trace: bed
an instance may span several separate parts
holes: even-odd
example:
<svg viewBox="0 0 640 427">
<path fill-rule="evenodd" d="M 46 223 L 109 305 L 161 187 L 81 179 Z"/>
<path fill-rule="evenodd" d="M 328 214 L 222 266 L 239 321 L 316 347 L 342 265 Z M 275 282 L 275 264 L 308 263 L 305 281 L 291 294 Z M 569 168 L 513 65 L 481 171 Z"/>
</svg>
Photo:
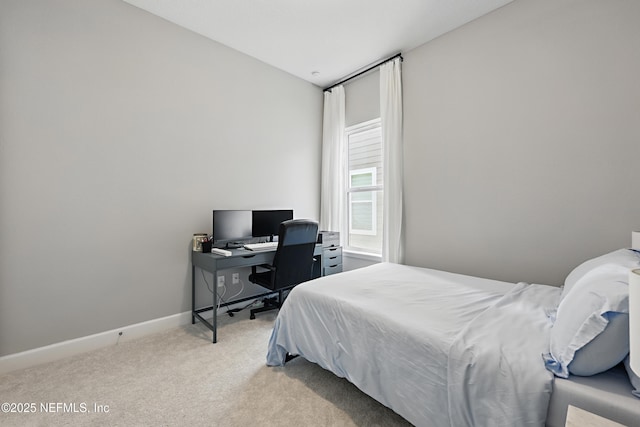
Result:
<svg viewBox="0 0 640 427">
<path fill-rule="evenodd" d="M 291 291 L 277 317 L 268 347 L 267 365 L 283 366 L 289 355 L 298 355 L 350 381 L 364 392 L 418 426 L 527 425 L 563 425 L 567 404 L 589 409 L 590 402 L 597 399 L 598 393 L 586 393 L 584 399 L 574 399 L 581 394 L 567 387 L 554 392 L 554 377 L 558 375 L 550 364 L 550 339 L 565 289 L 545 285 L 504 282 L 423 268 L 381 262 L 369 267 L 324 277 L 299 285 Z M 640 420 L 640 401 L 631 395 L 632 388 L 627 376 L 625 393 L 633 404 L 622 420 Z M 572 375 L 562 381 L 573 384 Z"/>
</svg>

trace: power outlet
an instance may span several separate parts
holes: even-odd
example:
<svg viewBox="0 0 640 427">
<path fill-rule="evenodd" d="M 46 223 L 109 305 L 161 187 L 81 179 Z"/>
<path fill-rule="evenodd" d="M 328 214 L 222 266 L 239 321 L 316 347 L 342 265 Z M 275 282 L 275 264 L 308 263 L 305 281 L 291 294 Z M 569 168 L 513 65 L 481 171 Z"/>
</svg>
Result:
<svg viewBox="0 0 640 427">
<path fill-rule="evenodd" d="M 225 276 L 223 275 L 221 275 L 217 277 L 217 286 L 220 287 L 224 287 L 225 283 Z"/>
<path fill-rule="evenodd" d="M 232 284 L 238 284 L 240 280 L 239 277 L 239 273 L 233 273 L 232 276 Z"/>
</svg>

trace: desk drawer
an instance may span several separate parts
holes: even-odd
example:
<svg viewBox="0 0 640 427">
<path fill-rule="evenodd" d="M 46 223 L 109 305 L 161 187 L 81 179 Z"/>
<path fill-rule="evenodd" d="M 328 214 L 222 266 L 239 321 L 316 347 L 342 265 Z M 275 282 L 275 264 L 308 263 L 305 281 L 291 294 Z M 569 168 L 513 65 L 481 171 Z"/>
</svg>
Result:
<svg viewBox="0 0 640 427">
<path fill-rule="evenodd" d="M 318 242 L 324 247 L 335 247 L 340 246 L 340 233 L 333 231 L 319 231 L 318 236 Z"/>
<path fill-rule="evenodd" d="M 332 247 L 330 248 L 323 248 L 323 253 L 322 257 L 323 261 L 323 267 L 328 267 L 342 264 L 342 247 Z"/>
<path fill-rule="evenodd" d="M 333 274 L 342 272 L 342 264 L 332 266 L 324 267 L 323 276 L 325 276 Z"/>
</svg>

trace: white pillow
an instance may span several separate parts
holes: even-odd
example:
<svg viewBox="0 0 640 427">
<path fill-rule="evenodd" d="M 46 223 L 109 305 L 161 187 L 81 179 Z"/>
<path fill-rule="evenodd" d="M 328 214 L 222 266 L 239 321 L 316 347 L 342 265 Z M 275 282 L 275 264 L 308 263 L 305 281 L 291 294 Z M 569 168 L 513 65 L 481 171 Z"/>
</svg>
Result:
<svg viewBox="0 0 640 427">
<path fill-rule="evenodd" d="M 628 267 L 608 263 L 591 269 L 575 282 L 558 305 L 555 321 L 550 332 L 550 353 L 544 356 L 546 368 L 557 376 L 567 378 L 569 373 L 585 376 L 593 375 L 609 369 L 622 361 L 629 351 L 628 298 Z"/>
<path fill-rule="evenodd" d="M 630 356 L 629 356 L 625 358 L 624 363 L 626 369 L 631 383 L 634 389 L 632 392 L 633 395 L 639 398 L 640 398 L 640 377 L 633 372 L 630 367 Z"/>
<path fill-rule="evenodd" d="M 618 265 L 630 269 L 640 266 L 640 254 L 632 249 L 620 249 L 589 260 L 584 262 L 571 271 L 565 280 L 563 290 L 561 294 L 561 301 L 565 297 L 575 284 L 579 280 L 591 271 L 600 266 L 606 264 Z"/>
</svg>

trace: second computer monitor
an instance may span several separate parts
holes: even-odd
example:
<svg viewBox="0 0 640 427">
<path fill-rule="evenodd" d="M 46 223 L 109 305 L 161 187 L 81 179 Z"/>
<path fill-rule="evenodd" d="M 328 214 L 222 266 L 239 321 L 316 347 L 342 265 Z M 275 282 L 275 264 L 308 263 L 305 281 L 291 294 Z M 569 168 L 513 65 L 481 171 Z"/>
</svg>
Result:
<svg viewBox="0 0 640 427">
<path fill-rule="evenodd" d="M 273 236 L 278 235 L 280 223 L 289 220 L 293 219 L 293 210 L 254 210 L 252 213 L 252 235 L 255 237 L 269 237 L 270 241 L 273 241 Z"/>
</svg>

